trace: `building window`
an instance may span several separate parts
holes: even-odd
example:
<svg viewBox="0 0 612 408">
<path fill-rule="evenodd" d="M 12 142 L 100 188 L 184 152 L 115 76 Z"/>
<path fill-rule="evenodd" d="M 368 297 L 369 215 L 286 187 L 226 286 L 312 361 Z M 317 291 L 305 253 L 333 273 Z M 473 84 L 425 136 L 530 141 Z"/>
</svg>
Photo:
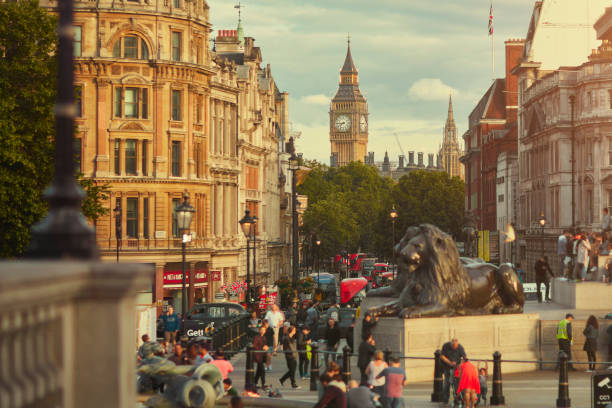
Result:
<svg viewBox="0 0 612 408">
<path fill-rule="evenodd" d="M 78 174 L 81 172 L 82 150 L 82 139 L 77 137 L 76 136 L 73 140 L 74 152 L 75 168 Z"/>
<path fill-rule="evenodd" d="M 171 39 L 171 46 L 172 60 L 176 61 L 180 61 L 181 59 L 181 53 L 182 33 L 178 32 L 172 32 Z"/>
<path fill-rule="evenodd" d="M 127 88 L 115 87 L 114 110 L 114 117 L 148 119 L 148 88 L 125 87 Z"/>
<path fill-rule="evenodd" d="M 122 58 L 141 59 L 145 60 L 149 59 L 149 50 L 147 44 L 144 39 L 134 35 L 126 35 L 119 38 L 116 42 L 113 48 L 113 57 L 118 58 Z"/>
<path fill-rule="evenodd" d="M 181 149 L 181 142 L 177 141 L 173 141 L 172 144 L 172 149 L 171 153 L 172 161 L 172 169 L 171 169 L 173 178 L 174 177 L 180 177 L 181 175 L 180 169 Z"/>
<path fill-rule="evenodd" d="M 498 195 L 498 202 L 500 203 L 504 202 L 504 195 L 502 194 L 503 195 Z"/>
<path fill-rule="evenodd" d="M 83 108 L 82 99 L 82 87 L 81 85 L 77 85 L 76 87 L 75 85 L 75 103 L 76 117 L 82 117 L 82 106 Z"/>
<path fill-rule="evenodd" d="M 203 115 L 202 116 L 203 100 L 203 96 L 201 95 L 196 95 L 195 98 L 195 122 L 198 123 L 202 123 L 202 119 Z"/>
<path fill-rule="evenodd" d="M 82 54 L 82 26 L 74 26 L 74 35 L 73 52 L 75 57 L 80 57 Z"/>
<path fill-rule="evenodd" d="M 176 121 L 180 121 L 181 119 L 181 109 L 182 91 L 178 90 L 172 90 L 172 104 L 171 108 L 172 108 L 171 116 L 172 120 Z"/>
<path fill-rule="evenodd" d="M 147 239 L 149 238 L 149 198 L 144 196 L 143 201 L 143 237 Z"/>
<path fill-rule="evenodd" d="M 585 149 L 586 153 L 586 166 L 587 168 L 591 168 L 593 164 L 593 147 L 591 141 L 591 139 L 586 139 Z"/>
<path fill-rule="evenodd" d="M 143 176 L 147 176 L 148 169 L 147 168 L 148 161 L 147 150 L 147 146 L 148 142 L 145 140 L 142 141 L 141 162 L 142 174 Z"/>
<path fill-rule="evenodd" d="M 586 193 L 586 203 L 585 207 L 586 212 L 585 217 L 585 223 L 590 225 L 593 221 L 593 208 L 594 210 L 593 201 L 593 190 L 587 190 Z"/>
<path fill-rule="evenodd" d="M 120 139 L 115 139 L 114 144 L 114 171 L 116 175 L 120 175 Z"/>
<path fill-rule="evenodd" d="M 180 232 L 178 228 L 178 224 L 176 214 L 176 208 L 179 207 L 180 203 L 180 199 L 178 198 L 173 198 L 172 201 L 172 235 L 175 239 L 180 237 Z"/>
<path fill-rule="evenodd" d="M 138 238 L 138 198 L 127 198 L 126 202 L 127 206 L 126 217 L 126 234 L 128 238 Z"/>
<path fill-rule="evenodd" d="M 125 141 L 125 173 L 128 175 L 136 175 L 137 173 L 136 167 L 137 159 L 137 141 L 133 139 L 129 139 Z"/>
<path fill-rule="evenodd" d="M 180 8 L 180 0 L 173 0 L 173 7 L 176 8 Z"/>
</svg>

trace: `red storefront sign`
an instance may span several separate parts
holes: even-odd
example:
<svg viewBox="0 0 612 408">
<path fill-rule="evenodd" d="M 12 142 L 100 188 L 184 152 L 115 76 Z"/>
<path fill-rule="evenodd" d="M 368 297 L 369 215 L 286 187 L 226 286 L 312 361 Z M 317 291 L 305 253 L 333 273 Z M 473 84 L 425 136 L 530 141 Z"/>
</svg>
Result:
<svg viewBox="0 0 612 408">
<path fill-rule="evenodd" d="M 211 270 L 212 281 L 221 281 L 221 271 L 219 270 L 213 270 L 212 272 Z"/>
<path fill-rule="evenodd" d="M 259 309 L 263 310 L 267 308 L 269 306 L 276 303 L 277 297 L 277 292 L 273 292 L 271 293 L 263 294 L 259 296 L 259 306 L 258 304 Z"/>
<path fill-rule="evenodd" d="M 163 281 L 164 285 L 171 285 L 182 284 L 182 271 L 164 271 L 163 276 Z M 208 270 L 202 269 L 196 269 L 195 271 L 193 283 L 195 284 L 200 283 L 204 283 L 208 281 Z M 186 271 L 186 283 L 189 284 L 190 271 Z"/>
</svg>

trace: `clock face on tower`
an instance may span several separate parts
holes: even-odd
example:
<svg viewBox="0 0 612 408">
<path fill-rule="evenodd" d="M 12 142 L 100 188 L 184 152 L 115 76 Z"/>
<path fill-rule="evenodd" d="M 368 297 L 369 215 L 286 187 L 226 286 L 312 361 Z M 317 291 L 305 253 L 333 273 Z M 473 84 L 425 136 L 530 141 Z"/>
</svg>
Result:
<svg viewBox="0 0 612 408">
<path fill-rule="evenodd" d="M 336 129 L 342 132 L 345 132 L 349 130 L 351 125 L 351 121 L 349 116 L 347 115 L 340 115 L 336 117 L 335 124 Z"/>
<path fill-rule="evenodd" d="M 365 132 L 367 128 L 367 121 L 365 115 L 361 115 L 360 120 L 360 130 L 363 132 Z"/>
</svg>

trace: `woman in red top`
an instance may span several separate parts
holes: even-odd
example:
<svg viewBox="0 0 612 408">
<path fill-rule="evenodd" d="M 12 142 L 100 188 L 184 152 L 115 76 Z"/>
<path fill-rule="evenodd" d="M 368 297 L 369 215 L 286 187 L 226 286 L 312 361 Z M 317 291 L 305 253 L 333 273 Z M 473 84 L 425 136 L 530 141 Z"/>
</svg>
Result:
<svg viewBox="0 0 612 408">
<path fill-rule="evenodd" d="M 464 397 L 466 408 L 474 408 L 475 404 L 477 400 L 477 396 L 480 392 L 480 383 L 477 368 L 471 363 L 466 358 L 459 368 L 460 374 L 459 386 L 457 392 L 458 396 L 464 390 Z"/>
</svg>

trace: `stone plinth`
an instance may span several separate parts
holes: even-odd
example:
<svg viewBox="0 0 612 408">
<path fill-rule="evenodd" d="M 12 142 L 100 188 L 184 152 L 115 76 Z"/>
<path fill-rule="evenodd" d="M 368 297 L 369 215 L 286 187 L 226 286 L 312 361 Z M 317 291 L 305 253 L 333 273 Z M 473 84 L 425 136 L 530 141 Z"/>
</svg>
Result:
<svg viewBox="0 0 612 408">
<path fill-rule="evenodd" d="M 563 278 L 556 278 L 552 280 L 552 292 L 553 302 L 563 305 L 571 309 L 604 310 L 612 310 L 612 285 L 605 284 L 600 282 L 592 281 L 579 282 L 569 281 Z"/>
<path fill-rule="evenodd" d="M 489 315 L 409 319 L 389 318 L 381 318 L 374 330 L 373 335 L 378 350 L 388 348 L 395 355 L 402 355 L 414 357 L 433 357 L 435 350 L 454 337 L 458 338 L 465 349 L 468 357 L 473 360 L 482 359 L 492 359 L 492 354 L 496 351 L 500 351 L 503 360 L 526 360 L 537 361 L 539 354 L 539 313 L 524 314 Z M 433 379 L 434 360 L 423 360 L 403 359 L 403 366 L 406 370 L 409 382 L 429 381 Z M 531 371 L 538 368 L 538 363 L 503 363 L 502 368 L 504 373 Z M 381 299 L 366 299 L 362 302 L 361 310 L 365 311 L 370 307 L 381 303 Z M 359 327 L 355 338 L 360 339 L 361 326 Z M 492 373 L 492 363 L 489 363 L 489 372 Z"/>
</svg>

